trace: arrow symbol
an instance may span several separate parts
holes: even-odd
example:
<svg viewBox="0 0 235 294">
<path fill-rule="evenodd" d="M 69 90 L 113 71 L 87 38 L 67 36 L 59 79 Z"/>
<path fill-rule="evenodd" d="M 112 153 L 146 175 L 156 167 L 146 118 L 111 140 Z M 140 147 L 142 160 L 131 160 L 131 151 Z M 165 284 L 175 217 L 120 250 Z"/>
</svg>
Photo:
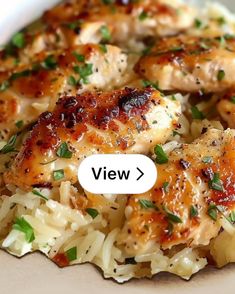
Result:
<svg viewBox="0 0 235 294">
<path fill-rule="evenodd" d="M 145 174 L 141 171 L 143 170 L 140 170 L 137 166 L 137 170 L 140 172 L 140 176 L 136 179 L 137 181 L 141 179 L 140 178 Z"/>
</svg>

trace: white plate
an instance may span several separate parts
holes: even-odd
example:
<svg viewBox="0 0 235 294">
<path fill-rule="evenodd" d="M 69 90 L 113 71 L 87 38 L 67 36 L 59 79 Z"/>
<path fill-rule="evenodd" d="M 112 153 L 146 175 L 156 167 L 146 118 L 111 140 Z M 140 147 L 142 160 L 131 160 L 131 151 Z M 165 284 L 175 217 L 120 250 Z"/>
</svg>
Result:
<svg viewBox="0 0 235 294">
<path fill-rule="evenodd" d="M 133 280 L 120 286 L 111 280 L 104 280 L 100 272 L 93 266 L 87 264 L 60 269 L 45 257 L 40 254 L 32 254 L 20 259 L 15 258 L 4 252 L 0 251 L 0 294 L 7 294 L 72 294 L 70 293 L 85 294 L 117 294 L 121 292 L 123 294 L 173 294 L 192 294 L 205 293 L 222 294 L 233 293 L 235 288 L 235 265 L 230 265 L 221 270 L 210 268 L 205 269 L 196 275 L 188 282 L 169 274 L 161 274 L 150 280 L 145 279 L 139 280 Z M 19 16 L 15 19 L 8 16 L 8 29 L 14 27 L 13 20 L 17 25 L 22 26 L 22 19 L 19 15 L 23 11 L 25 17 L 27 14 L 25 9 L 28 4 L 31 12 L 35 16 L 46 7 L 50 6 L 58 0 L 6 0 L 4 1 L 0 0 L 0 4 L 4 3 L 1 7 L 1 11 L 3 6 L 11 7 L 13 15 Z M 232 10 L 234 1 L 225 0 L 220 2 L 227 4 Z M 17 1 L 21 5 L 10 6 Z M 25 24 L 28 20 L 24 19 Z M 0 26 L 2 28 L 1 21 Z M 201 2 L 206 3 L 202 0 Z"/>
</svg>

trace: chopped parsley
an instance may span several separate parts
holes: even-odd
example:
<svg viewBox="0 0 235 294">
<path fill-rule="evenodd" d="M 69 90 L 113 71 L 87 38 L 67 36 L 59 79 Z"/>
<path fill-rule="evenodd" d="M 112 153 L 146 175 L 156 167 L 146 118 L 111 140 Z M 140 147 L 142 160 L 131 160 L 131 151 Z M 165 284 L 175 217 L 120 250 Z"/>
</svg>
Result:
<svg viewBox="0 0 235 294">
<path fill-rule="evenodd" d="M 224 190 L 222 180 L 221 182 L 219 173 L 214 173 L 213 178 L 213 179 L 209 181 L 209 188 L 217 191 L 221 191 L 222 192 Z"/>
<path fill-rule="evenodd" d="M 229 214 L 228 219 L 231 223 L 234 223 L 235 221 L 235 211 L 233 211 Z"/>
<path fill-rule="evenodd" d="M 33 189 L 32 192 L 33 194 L 47 201 L 48 199 L 48 198 L 38 191 L 39 190 Z"/>
<path fill-rule="evenodd" d="M 81 54 L 76 53 L 78 52 L 73 52 L 73 54 L 77 60 L 77 61 L 82 62 L 86 61 L 85 60 L 85 56 Z"/>
<path fill-rule="evenodd" d="M 71 158 L 72 156 L 72 152 L 69 150 L 68 145 L 66 142 L 63 142 L 59 147 L 57 150 L 56 155 L 61 158 Z"/>
<path fill-rule="evenodd" d="M 53 177 L 55 181 L 56 181 L 60 180 L 64 178 L 64 170 L 62 169 L 54 171 L 53 172 Z"/>
<path fill-rule="evenodd" d="M 202 162 L 208 164 L 213 163 L 213 158 L 210 156 L 206 156 L 202 158 Z"/>
<path fill-rule="evenodd" d="M 218 71 L 217 78 L 218 81 L 222 81 L 225 77 L 225 71 L 221 69 L 221 70 Z"/>
<path fill-rule="evenodd" d="M 21 32 L 16 33 L 13 37 L 12 36 L 11 42 L 14 46 L 20 49 L 24 47 L 25 45 L 25 37 L 23 33 Z"/>
<path fill-rule="evenodd" d="M 74 66 L 74 68 L 73 68 L 76 73 L 80 75 L 80 78 L 84 84 L 88 84 L 89 82 L 87 78 L 89 76 L 93 73 L 92 67 L 93 69 L 93 64 L 86 64 L 83 66 Z"/>
<path fill-rule="evenodd" d="M 96 209 L 92 208 L 87 208 L 86 211 L 94 220 L 99 214 L 99 213 Z"/>
<path fill-rule="evenodd" d="M 140 208 L 147 209 L 152 209 L 150 208 L 154 209 L 157 209 L 156 205 L 151 201 L 146 199 L 139 199 L 139 201 L 138 201 L 140 206 L 142 207 Z"/>
<path fill-rule="evenodd" d="M 144 11 L 142 11 L 139 16 L 139 20 L 142 21 L 146 20 L 148 18 L 148 14 Z"/>
<path fill-rule="evenodd" d="M 235 103 L 235 96 L 232 96 L 230 100 L 234 105 Z"/>
<path fill-rule="evenodd" d="M 202 27 L 202 21 L 201 20 L 196 18 L 194 22 L 194 26 L 198 29 Z"/>
<path fill-rule="evenodd" d="M 168 220 L 174 223 L 182 223 L 182 221 L 180 217 L 172 212 L 164 206 L 163 208 L 167 215 Z"/>
<path fill-rule="evenodd" d="M 75 29 L 79 28 L 82 23 L 82 21 L 80 20 L 76 20 L 76 21 L 65 24 L 66 27 L 72 30 L 77 30 Z"/>
<path fill-rule="evenodd" d="M 112 4 L 116 1 L 114 0 L 102 0 L 103 4 L 107 5 Z"/>
<path fill-rule="evenodd" d="M 213 204 L 210 204 L 207 211 L 208 215 L 210 216 L 212 220 L 216 221 L 217 219 L 217 206 Z"/>
<path fill-rule="evenodd" d="M 193 218 L 198 216 L 198 210 L 196 206 L 195 205 L 191 205 L 190 210 L 190 218 Z"/>
<path fill-rule="evenodd" d="M 77 82 L 74 76 L 69 76 L 67 81 L 69 85 L 74 86 L 78 85 L 77 84 Z"/>
<path fill-rule="evenodd" d="M 11 83 L 7 80 L 5 81 L 3 81 L 0 85 L 0 92 L 2 92 L 9 88 L 10 84 Z"/>
<path fill-rule="evenodd" d="M 162 187 L 165 193 L 168 193 L 169 191 L 169 182 L 164 182 Z"/>
<path fill-rule="evenodd" d="M 101 25 L 100 32 L 102 36 L 102 41 L 105 42 L 110 41 L 111 39 L 111 34 L 109 28 L 105 25 L 103 25 L 102 27 Z"/>
<path fill-rule="evenodd" d="M 18 217 L 13 225 L 13 229 L 24 233 L 25 235 L 25 239 L 28 243 L 32 243 L 35 239 L 34 231 L 31 225 L 22 217 L 19 218 Z"/>
<path fill-rule="evenodd" d="M 166 153 L 164 151 L 161 145 L 156 145 L 154 149 L 154 152 L 156 156 L 156 160 L 155 158 L 156 163 L 160 164 L 164 164 L 168 162 L 168 157 Z"/>
<path fill-rule="evenodd" d="M 3 147 L 0 151 L 0 153 L 6 154 L 11 152 L 15 152 L 16 151 L 15 148 L 16 143 L 17 135 L 13 135 L 9 140 L 5 146 L 3 146 Z"/>
<path fill-rule="evenodd" d="M 42 63 L 42 67 L 45 69 L 50 70 L 52 70 L 56 69 L 57 65 L 57 62 L 54 56 L 53 55 L 49 55 Z"/>
<path fill-rule="evenodd" d="M 25 70 L 23 71 L 14 73 L 10 76 L 9 81 L 13 81 L 17 79 L 22 77 L 26 77 L 30 76 L 30 75 L 32 72 L 32 70 Z"/>
<path fill-rule="evenodd" d="M 226 23 L 226 21 L 224 17 L 219 17 L 217 20 L 218 24 L 221 26 L 225 25 Z"/>
<path fill-rule="evenodd" d="M 16 122 L 15 125 L 18 129 L 22 128 L 24 124 L 23 120 L 20 120 Z"/>
<path fill-rule="evenodd" d="M 176 135 L 180 136 L 182 135 L 178 132 L 174 130 L 173 130 L 172 134 L 174 138 Z"/>
<path fill-rule="evenodd" d="M 71 262 L 77 259 L 77 247 L 73 247 L 71 248 L 65 252 L 66 255 L 69 261 Z"/>
<path fill-rule="evenodd" d="M 151 87 L 157 90 L 159 90 L 159 87 L 157 83 L 153 83 L 153 82 L 147 80 L 143 80 L 142 83 L 145 88 L 147 87 Z"/>
<path fill-rule="evenodd" d="M 194 119 L 199 119 L 201 120 L 205 118 L 205 117 L 204 113 L 200 111 L 197 107 L 198 106 L 193 106 L 191 107 L 192 117 Z"/>
<path fill-rule="evenodd" d="M 107 46 L 104 44 L 100 44 L 99 46 L 101 51 L 104 53 L 107 53 Z"/>
</svg>

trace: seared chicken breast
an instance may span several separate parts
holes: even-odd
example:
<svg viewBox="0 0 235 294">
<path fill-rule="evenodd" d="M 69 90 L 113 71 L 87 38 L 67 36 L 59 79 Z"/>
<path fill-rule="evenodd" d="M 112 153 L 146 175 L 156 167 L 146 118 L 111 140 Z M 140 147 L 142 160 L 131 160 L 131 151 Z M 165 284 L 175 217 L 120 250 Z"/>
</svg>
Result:
<svg viewBox="0 0 235 294">
<path fill-rule="evenodd" d="M 194 10 L 179 0 L 169 1 L 165 0 L 143 1 L 116 1 L 88 0 L 74 0 L 61 3 L 56 7 L 45 13 L 41 20 L 35 25 L 30 27 L 25 31 L 14 36 L 9 44 L 0 53 L 0 71 L 15 67 L 16 62 L 29 63 L 33 57 L 41 52 L 67 48 L 83 44 L 94 43 L 106 43 L 121 44 L 129 42 L 131 40 L 142 40 L 150 36 L 162 36 L 171 35 L 184 30 L 191 26 L 194 20 Z"/>
<path fill-rule="evenodd" d="M 29 189 L 33 186 L 40 187 L 46 186 L 59 185 L 61 181 L 56 181 L 53 177 L 53 171 L 64 168 L 64 180 L 69 180 L 73 183 L 77 182 L 77 170 L 80 160 L 91 154 L 102 153 L 148 153 L 155 144 L 165 142 L 171 133 L 177 126 L 177 122 L 180 111 L 179 103 L 166 98 L 162 97 L 160 93 L 150 88 L 144 90 L 125 88 L 127 89 L 104 93 L 94 93 L 88 92 L 81 95 L 61 98 L 57 103 L 53 112 L 46 112 L 41 115 L 37 123 L 23 145 L 10 168 L 4 175 L 6 185 L 10 183 L 25 189 Z"/>
<path fill-rule="evenodd" d="M 234 209 L 235 203 L 234 195 L 235 179 L 235 131 L 230 129 L 223 131 L 211 129 L 200 138 L 191 144 L 184 144 L 170 153 L 169 157 L 164 157 L 164 162 L 157 152 L 156 162 L 163 164 L 157 164 L 158 172 L 158 178 L 156 183 L 152 190 L 143 194 L 130 196 L 126 210 L 127 219 L 120 238 L 120 244 L 124 246 L 126 251 L 131 255 L 145 248 L 148 241 L 158 242 L 164 249 L 168 249 L 175 245 L 181 244 L 185 244 L 189 247 L 204 245 L 208 245 L 211 239 L 217 236 L 220 230 L 219 217 L 223 216 L 228 217 L 230 212 Z"/>
<path fill-rule="evenodd" d="M 146 79 L 158 84 L 159 88 L 165 90 L 178 90 L 188 92 L 195 92 L 199 91 L 208 92 L 220 92 L 231 87 L 235 82 L 234 69 L 235 71 L 235 38 L 228 35 L 216 38 L 206 38 L 194 37 L 183 35 L 175 37 L 159 39 L 156 44 L 152 49 L 149 54 L 141 57 L 135 68 L 137 73 Z"/>
<path fill-rule="evenodd" d="M 37 120 L 38 116 L 45 111 L 52 111 L 59 97 L 66 94 L 74 95 L 78 92 L 82 92 L 86 90 L 103 89 L 110 89 L 125 84 L 127 78 L 131 76 L 130 72 L 126 77 L 125 72 L 127 68 L 127 56 L 117 47 L 109 45 L 104 47 L 99 45 L 92 44 L 88 44 L 71 48 L 64 51 L 56 51 L 49 54 L 42 53 L 32 62 L 30 66 L 19 66 L 14 70 L 5 72 L 0 75 L 1 84 L 0 99 L 0 133 L 1 139 L 6 139 L 15 132 L 25 126 Z"/>
<path fill-rule="evenodd" d="M 106 25 L 110 32 L 110 41 L 115 42 L 126 42 L 131 38 L 142 39 L 149 36 L 164 35 L 162 36 L 171 35 L 188 28 L 193 24 L 195 14 L 193 9 L 179 0 L 169 1 L 165 0 L 125 1 L 107 1 L 97 0 L 81 1 L 76 0 L 63 3 L 45 14 L 43 20 L 50 25 L 55 26 L 62 23 L 75 24 L 76 42 L 82 42 L 87 41 L 88 36 L 96 42 L 102 40 L 104 36 L 102 33 L 102 26 Z"/>
</svg>

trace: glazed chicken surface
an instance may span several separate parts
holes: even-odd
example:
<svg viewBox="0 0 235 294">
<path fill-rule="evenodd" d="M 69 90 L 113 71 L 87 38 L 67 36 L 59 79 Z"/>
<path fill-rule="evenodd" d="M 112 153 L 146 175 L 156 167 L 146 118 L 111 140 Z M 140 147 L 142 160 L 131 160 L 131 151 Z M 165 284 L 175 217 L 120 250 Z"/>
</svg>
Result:
<svg viewBox="0 0 235 294">
<path fill-rule="evenodd" d="M 184 144 L 172 151 L 169 155 L 166 163 L 157 165 L 158 171 L 158 178 L 156 184 L 150 191 L 143 194 L 130 196 L 127 206 L 127 220 L 123 230 L 120 242 L 131 255 L 142 250 L 148 241 L 154 241 L 161 244 L 164 249 L 168 249 L 175 245 L 182 244 L 186 244 L 190 247 L 208 245 L 211 239 L 217 236 L 221 227 L 218 221 L 220 215 L 229 217 L 230 212 L 234 210 L 235 202 L 234 196 L 235 180 L 235 131 L 230 129 L 223 131 L 212 129 L 191 144 Z"/>
<path fill-rule="evenodd" d="M 86 92 L 80 95 L 62 98 L 56 103 L 55 109 L 51 112 L 46 112 L 41 115 L 23 145 L 10 168 L 4 175 L 5 183 L 10 183 L 22 188 L 39 187 L 51 187 L 54 185 L 59 185 L 60 181 L 53 180 L 53 171 L 63 168 L 65 173 L 63 180 L 69 180 L 74 184 L 77 180 L 77 170 L 80 160 L 91 154 L 104 153 L 141 153 L 148 154 L 152 148 L 158 143 L 164 143 L 171 134 L 173 130 L 177 128 L 177 122 L 181 111 L 179 103 L 168 98 L 163 98 L 159 92 L 150 88 L 144 90 L 128 88 L 104 93 L 96 93 Z"/>
</svg>

